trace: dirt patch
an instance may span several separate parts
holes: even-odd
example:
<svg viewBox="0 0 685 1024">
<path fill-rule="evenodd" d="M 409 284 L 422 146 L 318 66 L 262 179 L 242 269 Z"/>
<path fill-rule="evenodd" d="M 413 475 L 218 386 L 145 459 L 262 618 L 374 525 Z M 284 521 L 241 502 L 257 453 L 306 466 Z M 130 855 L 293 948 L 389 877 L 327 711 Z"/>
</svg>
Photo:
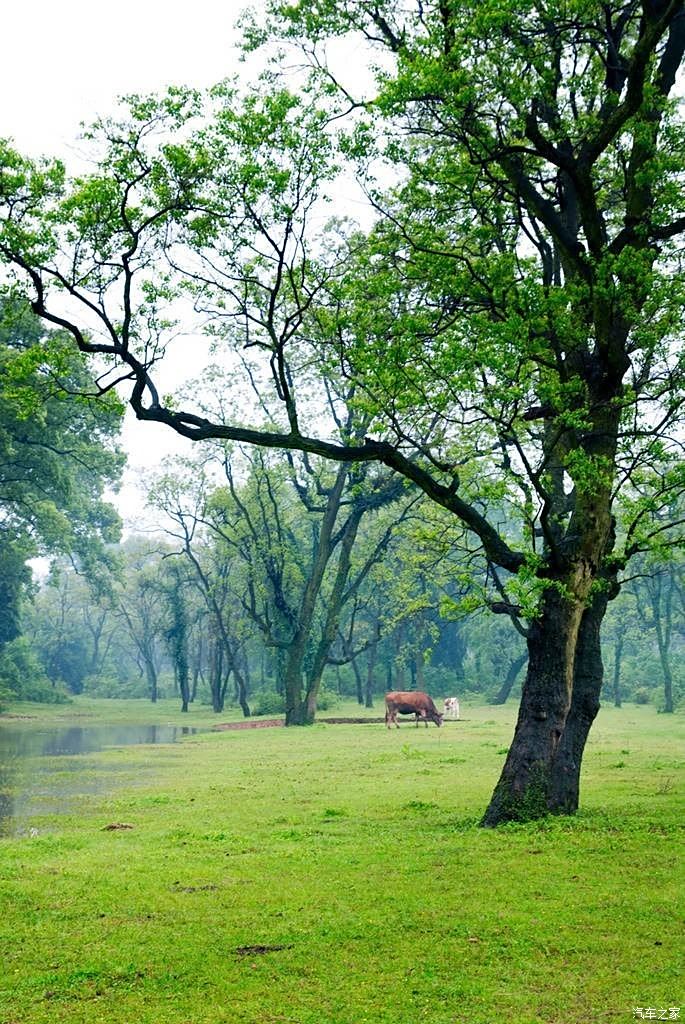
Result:
<svg viewBox="0 0 685 1024">
<path fill-rule="evenodd" d="M 170 887 L 171 891 L 178 892 L 191 893 L 209 891 L 217 891 L 219 887 L 215 884 L 207 884 L 195 886 L 190 885 L 188 886 L 182 886 L 180 882 L 176 882 Z"/>
<path fill-rule="evenodd" d="M 262 728 L 277 727 L 283 727 L 285 723 L 283 719 L 264 719 L 256 720 L 248 719 L 243 721 L 237 722 L 217 724 L 212 727 L 212 731 L 221 731 Z"/>
<path fill-rule="evenodd" d="M 212 727 L 212 731 L 221 731 L 278 727 L 282 727 L 286 724 L 283 719 L 247 719 L 243 721 L 218 724 Z M 316 722 L 327 724 L 375 724 L 382 723 L 386 720 L 381 717 L 317 717 Z"/>
<path fill-rule="evenodd" d="M 373 724 L 384 723 L 385 719 L 382 717 L 322 717 L 315 719 L 319 722 L 330 724 Z"/>
<path fill-rule="evenodd" d="M 237 947 L 234 951 L 234 953 L 241 956 L 263 955 L 272 952 L 274 952 L 292 948 L 292 945 L 256 945 Z"/>
</svg>

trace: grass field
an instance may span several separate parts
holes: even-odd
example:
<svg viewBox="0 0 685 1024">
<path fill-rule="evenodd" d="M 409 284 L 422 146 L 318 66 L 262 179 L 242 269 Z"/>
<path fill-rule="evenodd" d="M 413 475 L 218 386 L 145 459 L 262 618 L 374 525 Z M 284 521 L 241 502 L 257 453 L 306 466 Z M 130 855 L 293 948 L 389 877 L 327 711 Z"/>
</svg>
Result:
<svg viewBox="0 0 685 1024">
<path fill-rule="evenodd" d="M 685 1007 L 679 957 L 682 953 L 682 716 L 657 715 L 652 708 L 603 709 L 593 731 L 586 757 L 581 813 L 576 817 L 486 831 L 476 827 L 504 760 L 516 709 L 467 706 L 463 722 L 390 732 L 375 724 L 200 733 L 174 745 L 113 749 L 87 757 L 83 795 L 69 814 L 34 817 L 26 834 L 0 839 L 0 1024 L 420 1024 L 566 1024 L 634 1021 L 634 1009 Z M 205 708 L 182 716 L 175 705 L 85 701 L 66 708 L 14 707 L 12 712 L 41 718 L 10 723 L 29 730 L 41 722 L 151 721 L 199 726 L 217 721 Z M 97 795 L 87 783 L 112 778 L 108 796 Z M 102 830 L 111 823 L 130 823 L 131 829 Z M 54 771 L 67 772 L 73 767 L 60 758 Z M 351 704 L 334 714 L 357 713 Z"/>
</svg>

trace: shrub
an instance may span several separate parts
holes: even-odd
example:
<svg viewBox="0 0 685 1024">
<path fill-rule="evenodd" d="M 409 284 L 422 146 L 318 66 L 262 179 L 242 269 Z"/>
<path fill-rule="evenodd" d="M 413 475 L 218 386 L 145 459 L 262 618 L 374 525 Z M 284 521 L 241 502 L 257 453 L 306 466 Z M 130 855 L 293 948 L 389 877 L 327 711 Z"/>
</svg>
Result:
<svg viewBox="0 0 685 1024">
<path fill-rule="evenodd" d="M 335 707 L 340 702 L 337 694 L 322 685 L 319 691 L 317 702 L 317 709 L 323 711 L 328 710 Z"/>
<path fill-rule="evenodd" d="M 16 699 L 14 694 L 8 689 L 4 683 L 0 679 L 0 712 L 5 711 L 9 703 L 14 699 Z"/>
<path fill-rule="evenodd" d="M 257 695 L 253 711 L 253 715 L 276 715 L 285 713 L 285 700 L 283 696 L 273 691 L 266 691 Z"/>
<path fill-rule="evenodd" d="M 645 705 L 650 703 L 652 694 L 650 690 L 646 688 L 639 688 L 634 693 L 633 697 L 634 703 L 641 705 Z"/>
<path fill-rule="evenodd" d="M 70 699 L 61 686 L 52 686 L 26 637 L 18 637 L 0 649 L 0 701 L 19 700 L 33 701 L 43 703 L 67 703 Z"/>
<path fill-rule="evenodd" d="M 138 698 L 148 697 L 149 695 L 145 680 L 139 677 L 132 679 L 123 680 L 108 672 L 86 676 L 83 681 L 83 692 L 89 696 L 119 699 Z"/>
<path fill-rule="evenodd" d="M 65 704 L 72 703 L 72 699 L 66 689 L 65 684 L 61 680 L 54 685 L 41 679 L 30 679 L 23 684 L 22 688 L 21 699 L 23 700 L 49 704 Z"/>
<path fill-rule="evenodd" d="M 433 666 L 427 665 L 424 671 L 424 687 L 417 687 L 424 689 L 434 697 L 455 696 L 461 696 L 465 690 L 465 679 L 457 673 L 443 666 Z"/>
</svg>

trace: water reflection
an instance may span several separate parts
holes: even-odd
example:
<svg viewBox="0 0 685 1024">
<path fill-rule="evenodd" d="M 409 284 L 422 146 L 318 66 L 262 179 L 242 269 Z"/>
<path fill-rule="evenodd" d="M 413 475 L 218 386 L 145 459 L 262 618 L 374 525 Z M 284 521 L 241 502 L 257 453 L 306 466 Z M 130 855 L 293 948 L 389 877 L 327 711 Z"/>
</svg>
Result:
<svg viewBox="0 0 685 1024">
<path fill-rule="evenodd" d="M 0 722 L 0 836 L 28 830 L 26 824 L 29 818 L 38 814 L 65 813 L 73 808 L 73 802 L 77 797 L 105 791 L 111 787 L 117 767 L 82 757 L 111 747 L 176 743 L 181 738 L 201 731 L 195 728 L 162 725 L 19 727 Z"/>
</svg>

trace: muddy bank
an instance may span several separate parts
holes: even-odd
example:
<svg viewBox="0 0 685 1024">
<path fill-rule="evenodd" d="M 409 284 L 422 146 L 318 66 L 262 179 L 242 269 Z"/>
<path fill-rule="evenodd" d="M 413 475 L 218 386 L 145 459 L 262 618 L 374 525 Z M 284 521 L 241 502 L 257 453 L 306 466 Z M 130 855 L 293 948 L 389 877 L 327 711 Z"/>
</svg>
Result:
<svg viewBox="0 0 685 1024">
<path fill-rule="evenodd" d="M 285 723 L 283 719 L 247 719 L 243 721 L 217 724 L 211 728 L 215 731 L 223 731 L 256 728 L 283 727 Z M 318 717 L 315 722 L 330 724 L 375 724 L 382 723 L 386 720 L 381 717 Z"/>
<path fill-rule="evenodd" d="M 217 724 L 211 727 L 213 731 L 221 731 L 276 727 L 280 727 L 284 726 L 284 720 L 280 719 L 248 719 L 239 722 L 223 723 Z"/>
</svg>

